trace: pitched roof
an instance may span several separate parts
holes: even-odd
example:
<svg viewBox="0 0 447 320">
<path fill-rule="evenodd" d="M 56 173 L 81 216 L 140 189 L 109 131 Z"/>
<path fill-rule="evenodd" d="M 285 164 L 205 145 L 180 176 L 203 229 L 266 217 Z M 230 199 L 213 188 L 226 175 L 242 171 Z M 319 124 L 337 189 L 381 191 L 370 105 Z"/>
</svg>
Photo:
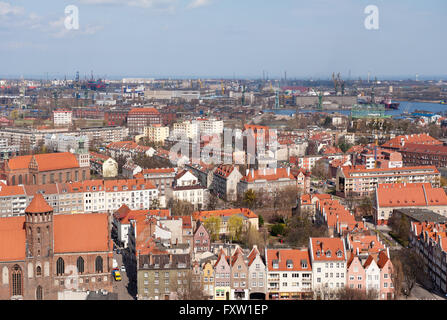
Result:
<svg viewBox="0 0 447 320">
<path fill-rule="evenodd" d="M 398 149 L 402 147 L 408 143 L 420 144 L 429 145 L 440 145 L 444 144 L 440 141 L 432 137 L 426 133 L 421 133 L 423 134 L 418 134 L 404 135 L 398 136 L 393 139 L 390 140 L 383 144 L 382 147 L 389 148 L 396 148 Z"/>
<path fill-rule="evenodd" d="M 53 217 L 54 223 L 54 252 L 57 253 L 84 252 L 100 252 L 109 251 L 109 231 L 108 214 L 104 213 L 97 213 L 93 214 L 56 215 Z"/>
<path fill-rule="evenodd" d="M 335 260 L 342 261 L 346 259 L 344 251 L 343 240 L 339 238 L 310 238 L 312 249 L 313 261 L 333 261 Z M 340 257 L 336 256 L 338 251 L 342 252 Z M 328 251 L 330 251 L 330 256 L 327 255 Z"/>
<path fill-rule="evenodd" d="M 40 193 L 36 193 L 38 194 L 35 194 L 31 202 L 25 210 L 26 213 L 40 213 L 49 212 L 53 211 L 53 209 L 45 200 L 42 194 Z"/>
<path fill-rule="evenodd" d="M 222 210 L 206 211 L 197 211 L 192 214 L 193 219 L 196 220 L 201 220 L 206 219 L 212 216 L 218 216 L 222 217 L 235 215 L 240 214 L 246 217 L 247 218 L 257 218 L 257 216 L 254 212 L 247 208 L 237 208 L 235 209 L 226 209 Z"/>
<path fill-rule="evenodd" d="M 79 168 L 79 164 L 77 159 L 75 155 L 69 152 L 63 152 L 65 153 L 60 153 L 38 154 L 33 156 L 36 160 L 38 167 L 38 171 L 42 172 L 43 171 L 48 171 L 65 169 L 74 168 Z"/>
<path fill-rule="evenodd" d="M 395 184 L 379 184 L 377 190 L 377 198 L 380 207 L 405 207 L 428 206 L 443 206 L 447 205 L 447 196 L 445 192 L 442 188 L 432 188 L 431 183 L 416 183 L 412 184 L 399 183 Z"/>
<path fill-rule="evenodd" d="M 14 217 L 0 218 L 0 261 L 11 261 L 24 260 L 26 251 L 26 234 L 24 225 L 25 221 L 25 216 L 20 216 L 18 217 Z"/>
<path fill-rule="evenodd" d="M 268 264 L 267 267 L 269 271 L 311 271 L 312 269 L 309 253 L 307 249 L 303 250 L 297 249 L 268 249 L 266 259 Z M 273 262 L 277 262 L 279 268 L 273 268 Z M 288 269 L 288 263 L 292 267 Z M 303 263 L 307 267 L 303 269 Z"/>
<path fill-rule="evenodd" d="M 241 181 L 249 182 L 253 182 L 257 180 L 261 180 L 274 181 L 281 179 L 285 179 L 296 180 L 295 176 L 286 168 L 279 168 L 275 169 L 263 169 L 250 171 L 247 175 L 242 178 Z"/>
</svg>

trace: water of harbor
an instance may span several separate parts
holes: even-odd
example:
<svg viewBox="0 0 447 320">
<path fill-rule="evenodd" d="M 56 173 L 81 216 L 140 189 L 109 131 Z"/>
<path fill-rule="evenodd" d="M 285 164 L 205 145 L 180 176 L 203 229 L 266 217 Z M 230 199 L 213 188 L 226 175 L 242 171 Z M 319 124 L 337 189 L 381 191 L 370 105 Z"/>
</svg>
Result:
<svg viewBox="0 0 447 320">
<path fill-rule="evenodd" d="M 396 117 L 403 116 L 406 114 L 410 114 L 414 112 L 421 111 L 428 113 L 443 115 L 447 112 L 447 105 L 438 103 L 413 102 L 405 101 L 398 101 L 400 105 L 398 110 L 386 110 L 386 115 Z M 296 113 L 296 109 L 278 109 L 276 110 L 265 110 L 265 112 L 272 112 L 278 115 L 286 115 L 291 116 Z M 328 113 L 337 113 L 349 116 L 352 110 L 349 109 L 327 109 L 322 111 Z M 316 112 L 322 112 L 314 109 L 298 109 L 298 113 Z"/>
</svg>

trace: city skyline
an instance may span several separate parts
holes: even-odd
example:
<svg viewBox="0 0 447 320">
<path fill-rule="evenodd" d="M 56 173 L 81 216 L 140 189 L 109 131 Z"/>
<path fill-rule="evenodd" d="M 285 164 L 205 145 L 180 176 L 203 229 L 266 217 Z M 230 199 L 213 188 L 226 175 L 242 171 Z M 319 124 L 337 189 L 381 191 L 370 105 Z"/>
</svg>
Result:
<svg viewBox="0 0 447 320">
<path fill-rule="evenodd" d="M 210 78 L 262 78 L 263 71 L 272 79 L 282 78 L 286 70 L 288 79 L 329 79 L 333 72 L 339 72 L 346 78 L 365 79 L 368 73 L 381 79 L 397 78 L 412 79 L 419 73 L 419 79 L 444 79 L 447 73 L 443 55 L 447 46 L 441 39 L 447 23 L 441 19 L 446 12 L 447 4 L 438 0 L 410 4 L 401 0 L 390 2 L 378 1 L 374 4 L 367 1 L 314 1 L 310 3 L 287 1 L 273 4 L 265 2 L 246 1 L 242 3 L 218 0 L 140 0 L 126 1 L 104 0 L 83 0 L 61 1 L 56 5 L 46 0 L 37 2 L 23 1 L 0 1 L 0 33 L 4 41 L 0 45 L 0 60 L 9 62 L 3 65 L 0 76 L 9 77 L 60 78 L 73 78 L 78 70 L 81 76 L 89 76 L 92 70 L 97 77 Z M 363 24 L 366 18 L 365 9 L 370 3 L 379 8 L 379 30 L 367 30 Z M 64 26 L 65 8 L 74 4 L 79 10 L 79 30 L 69 30 Z"/>
</svg>

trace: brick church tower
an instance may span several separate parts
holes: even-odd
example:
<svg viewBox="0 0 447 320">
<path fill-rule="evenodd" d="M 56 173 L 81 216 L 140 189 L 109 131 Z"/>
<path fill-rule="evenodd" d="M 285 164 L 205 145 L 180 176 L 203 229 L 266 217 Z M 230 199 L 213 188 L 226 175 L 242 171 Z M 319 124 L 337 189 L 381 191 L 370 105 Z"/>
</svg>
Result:
<svg viewBox="0 0 447 320">
<path fill-rule="evenodd" d="M 24 283 L 26 288 L 24 298 L 32 300 L 51 299 L 57 299 L 52 289 L 53 259 L 53 209 L 45 200 L 41 193 L 37 193 L 25 211 L 26 248 L 25 271 Z"/>
</svg>

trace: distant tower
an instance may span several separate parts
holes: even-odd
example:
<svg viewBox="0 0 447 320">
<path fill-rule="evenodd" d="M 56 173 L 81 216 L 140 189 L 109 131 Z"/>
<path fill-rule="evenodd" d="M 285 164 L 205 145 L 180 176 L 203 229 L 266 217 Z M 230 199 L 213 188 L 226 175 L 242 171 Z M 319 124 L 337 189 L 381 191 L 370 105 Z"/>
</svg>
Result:
<svg viewBox="0 0 447 320">
<path fill-rule="evenodd" d="M 419 74 L 416 74 L 415 79 L 416 82 L 420 81 L 419 80 Z"/>
<path fill-rule="evenodd" d="M 279 109 L 280 108 L 279 95 L 279 91 L 278 88 L 275 92 L 275 109 Z"/>
</svg>

